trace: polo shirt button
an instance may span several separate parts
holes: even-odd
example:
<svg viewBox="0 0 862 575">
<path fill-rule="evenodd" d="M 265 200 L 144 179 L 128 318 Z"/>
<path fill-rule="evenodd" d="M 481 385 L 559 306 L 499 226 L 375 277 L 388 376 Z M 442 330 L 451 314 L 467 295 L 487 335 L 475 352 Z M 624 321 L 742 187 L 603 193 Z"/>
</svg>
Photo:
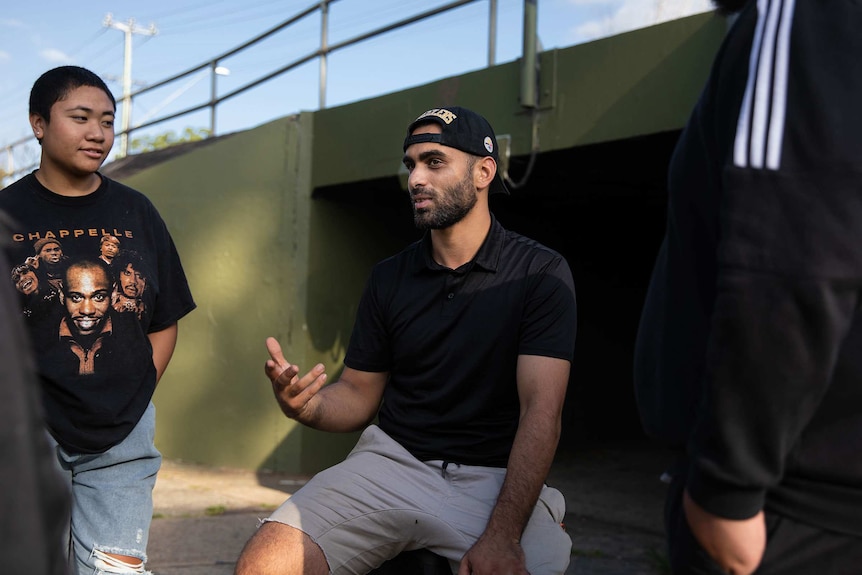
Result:
<svg viewBox="0 0 862 575">
<path fill-rule="evenodd" d="M 454 293 L 449 293 L 447 297 L 449 298 L 447 299 L 453 299 L 455 295 Z"/>
</svg>

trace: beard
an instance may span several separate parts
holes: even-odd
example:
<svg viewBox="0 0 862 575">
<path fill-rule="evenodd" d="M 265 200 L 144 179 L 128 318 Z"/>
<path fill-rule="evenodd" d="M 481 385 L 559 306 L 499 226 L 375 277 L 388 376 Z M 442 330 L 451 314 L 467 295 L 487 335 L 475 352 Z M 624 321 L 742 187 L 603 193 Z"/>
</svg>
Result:
<svg viewBox="0 0 862 575">
<path fill-rule="evenodd" d="M 444 229 L 452 226 L 459 222 L 470 212 L 477 202 L 477 193 L 472 181 L 472 170 L 468 169 L 464 178 L 456 184 L 448 188 L 442 193 L 436 191 L 422 190 L 423 194 L 431 196 L 433 201 L 432 207 L 418 209 L 413 205 L 415 226 L 420 230 L 435 229 Z"/>
</svg>

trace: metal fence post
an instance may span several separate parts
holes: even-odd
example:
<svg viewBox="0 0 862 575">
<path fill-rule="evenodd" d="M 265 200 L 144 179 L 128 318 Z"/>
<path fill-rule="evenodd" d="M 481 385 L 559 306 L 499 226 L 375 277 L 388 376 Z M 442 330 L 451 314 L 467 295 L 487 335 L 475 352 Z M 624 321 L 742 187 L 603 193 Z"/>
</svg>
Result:
<svg viewBox="0 0 862 575">
<path fill-rule="evenodd" d="M 217 85 L 216 87 L 218 73 L 217 75 L 216 70 L 219 62 L 214 60 L 210 65 L 210 137 L 215 136 L 216 132 L 216 113 Z"/>
<path fill-rule="evenodd" d="M 320 55 L 320 65 L 319 108 L 324 109 L 326 105 L 327 66 L 328 42 L 328 10 L 329 0 L 323 0 L 320 5 L 321 13 L 321 32 Z"/>
<path fill-rule="evenodd" d="M 495 63 L 496 47 L 497 25 L 497 0 L 490 0 L 489 5 L 489 32 L 488 55 L 488 67 L 492 67 Z"/>
</svg>

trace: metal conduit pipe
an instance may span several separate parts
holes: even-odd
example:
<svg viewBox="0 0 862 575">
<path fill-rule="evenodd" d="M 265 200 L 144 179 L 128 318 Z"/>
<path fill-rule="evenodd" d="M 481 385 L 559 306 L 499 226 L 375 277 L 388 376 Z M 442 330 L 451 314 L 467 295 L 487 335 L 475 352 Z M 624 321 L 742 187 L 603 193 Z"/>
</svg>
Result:
<svg viewBox="0 0 862 575">
<path fill-rule="evenodd" d="M 524 0 L 523 45 L 521 68 L 521 79 L 520 102 L 521 106 L 527 108 L 537 108 L 537 81 L 538 77 L 537 48 L 537 0 Z"/>
<path fill-rule="evenodd" d="M 497 15 L 497 0 L 489 0 L 489 32 L 488 55 L 488 67 L 495 66 L 496 50 Z"/>
<path fill-rule="evenodd" d="M 509 175 L 507 161 L 507 167 L 503 174 L 503 178 L 510 189 L 517 189 L 523 187 L 531 175 L 539 149 L 538 119 L 539 115 L 538 104 L 538 45 L 537 22 L 537 0 L 524 0 L 523 47 L 521 70 L 520 105 L 524 108 L 530 109 L 532 125 L 531 134 L 531 151 L 527 166 L 523 175 L 518 182 L 513 181 Z"/>
</svg>

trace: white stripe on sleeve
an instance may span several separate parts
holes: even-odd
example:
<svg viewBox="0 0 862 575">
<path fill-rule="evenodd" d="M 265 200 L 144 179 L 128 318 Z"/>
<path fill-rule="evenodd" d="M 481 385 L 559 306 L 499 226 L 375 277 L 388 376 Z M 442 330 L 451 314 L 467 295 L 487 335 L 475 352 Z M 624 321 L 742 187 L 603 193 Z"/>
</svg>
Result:
<svg viewBox="0 0 862 575">
<path fill-rule="evenodd" d="M 787 88 L 789 61 L 790 39 L 795 0 L 758 0 L 758 15 L 749 62 L 749 73 L 737 124 L 737 130 L 734 146 L 734 164 L 739 167 L 767 168 L 774 170 L 780 167 L 786 111 Z"/>
</svg>

